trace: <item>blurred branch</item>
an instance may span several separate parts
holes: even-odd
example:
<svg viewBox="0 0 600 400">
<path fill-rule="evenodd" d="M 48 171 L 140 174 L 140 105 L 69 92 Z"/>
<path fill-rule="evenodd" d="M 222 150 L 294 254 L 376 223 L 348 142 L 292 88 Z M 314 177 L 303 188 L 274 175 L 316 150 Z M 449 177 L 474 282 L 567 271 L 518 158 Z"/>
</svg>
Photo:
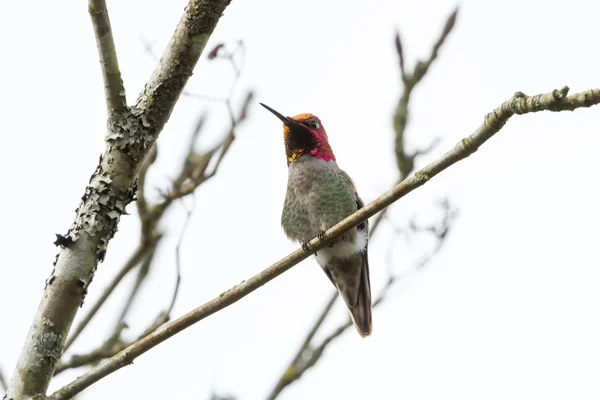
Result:
<svg viewBox="0 0 600 400">
<path fill-rule="evenodd" d="M 228 96 L 224 98 L 213 97 L 195 93 L 188 91 L 184 91 L 183 95 L 202 100 L 205 100 L 224 103 L 230 116 L 231 125 L 235 125 L 235 118 L 231 101 L 233 93 L 238 82 L 243 68 L 245 56 L 245 47 L 242 40 L 238 40 L 233 49 L 229 50 L 225 44 L 221 43 L 215 46 L 212 51 L 208 53 L 208 59 L 211 60 L 220 59 L 228 61 L 234 72 L 234 78 L 230 87 L 229 90 Z M 235 61 L 238 54 L 240 59 L 239 63 Z"/>
<path fill-rule="evenodd" d="M 1 369 L 0 370 L 0 390 L 2 391 L 6 391 L 8 386 L 7 386 L 5 378 L 3 373 Z"/>
<path fill-rule="evenodd" d="M 138 273 L 131 290 L 116 321 L 116 325 L 111 336 L 118 337 L 122 331 L 121 326 L 128 326 L 125 322 L 125 318 L 131 307 L 142 285 L 148 274 L 150 267 L 155 255 L 157 244 L 155 244 L 147 250 L 146 256 L 144 258 L 138 269 Z"/>
<path fill-rule="evenodd" d="M 87 365 L 94 365 L 102 360 L 113 356 L 137 341 L 147 336 L 170 319 L 166 312 L 160 312 L 154 320 L 143 332 L 133 340 L 125 341 L 119 338 L 122 331 L 126 326 L 123 322 L 116 331 L 116 335 L 110 336 L 102 345 L 88 353 L 71 356 L 67 362 L 58 362 L 56 369 L 56 375 L 68 369 L 81 367 Z"/>
<path fill-rule="evenodd" d="M 65 352 L 77 338 L 93 318 L 105 302 L 110 296 L 125 276 L 146 257 L 151 248 L 155 247 L 161 236 L 157 236 L 150 237 L 150 241 L 146 243 L 141 242 L 125 264 L 105 289 L 102 295 L 90 309 L 70 335 L 65 345 Z"/>
<path fill-rule="evenodd" d="M 229 2 L 221 0 L 190 0 L 152 76 L 146 84 L 135 105 L 129 108 L 125 107 L 119 112 L 115 109 L 109 112 L 105 150 L 89 181 L 71 226 L 65 235 L 58 235 L 56 245 L 60 247 L 60 251 L 27 335 L 7 392 L 7 398 L 23 399 L 46 394 L 57 363 L 62 354 L 71 325 L 93 279 L 99 262 L 104 258 L 108 244 L 112 239 L 127 205 L 133 200 L 135 193 L 134 183 L 138 169 L 168 120 L 176 103 L 212 33 Z M 89 0 L 93 23 L 104 23 L 106 29 L 108 22 L 104 2 Z M 111 42 L 107 31 L 96 27 L 101 58 L 114 57 L 114 46 L 101 47 Z M 108 96 L 124 102 L 124 93 L 117 92 L 111 83 Z M 112 83 L 116 80 L 113 68 L 108 75 Z M 94 14 L 102 10 L 104 14 Z"/>
<path fill-rule="evenodd" d="M 405 67 L 402 43 L 399 32 L 396 34 L 395 41 L 397 51 L 399 59 L 399 65 L 404 88 L 395 111 L 393 119 L 394 130 L 396 134 L 395 139 L 395 150 L 397 165 L 400 175 L 400 180 L 406 178 L 414 169 L 415 157 L 426 154 L 432 150 L 439 141 L 438 139 L 424 149 L 418 150 L 412 153 L 408 153 L 405 146 L 404 133 L 408 122 L 409 108 L 409 102 L 413 90 L 426 75 L 430 67 L 437 57 L 440 49 L 455 25 L 458 9 L 458 7 L 448 18 L 441 34 L 434 46 L 429 57 L 426 61 L 418 61 L 412 73 L 408 72 Z"/>
<path fill-rule="evenodd" d="M 85 361 L 94 362 L 113 355 L 130 342 L 125 343 L 120 338 L 127 314 L 139 293 L 142 285 L 148 275 L 155 250 L 162 235 L 158 230 L 158 224 L 166 211 L 174 201 L 190 195 L 202 184 L 215 176 L 222 161 L 233 143 L 237 126 L 246 119 L 250 102 L 253 96 L 253 92 L 248 92 L 238 116 L 234 115 L 228 132 L 223 141 L 212 149 L 202 153 L 195 152 L 196 144 L 203 128 L 205 119 L 204 115 L 200 115 L 192 132 L 185 161 L 171 188 L 158 204 L 150 204 L 147 200 L 145 194 L 146 180 L 148 171 L 157 158 L 157 148 L 156 143 L 142 163 L 138 175 L 137 209 L 141 222 L 141 234 L 140 243 L 130 259 L 113 279 L 100 298 L 76 328 L 67 342 L 65 349 L 69 347 L 89 323 L 126 275 L 141 263 L 137 276 L 120 313 L 116 320 L 113 332 L 107 340 L 99 348 L 84 355 L 75 355 L 70 358 L 75 362 L 68 362 L 60 365 L 55 374 L 69 368 L 82 366 Z M 181 280 L 179 255 L 181 243 L 193 210 L 189 208 L 176 249 L 176 283 L 168 309 L 160 314 L 166 314 L 165 323 L 168 319 L 176 301 Z M 226 103 L 231 107 L 232 90 L 239 78 L 241 72 L 236 65 L 236 75 L 231 85 Z M 233 63 L 234 56 L 231 54 L 226 58 Z M 214 166 L 208 171 L 209 164 L 214 161 Z"/>
<path fill-rule="evenodd" d="M 537 112 L 547 110 L 556 112 L 561 111 L 570 111 L 580 108 L 586 108 L 600 103 L 600 89 L 594 89 L 568 96 L 568 87 L 562 89 L 530 97 L 518 92 L 486 116 L 483 123 L 474 133 L 460 141 L 443 156 L 432 162 L 379 197 L 326 231 L 321 239 L 315 238 L 308 243 L 309 252 L 298 249 L 261 272 L 181 317 L 160 327 L 153 332 L 136 342 L 52 394 L 49 399 L 62 400 L 70 398 L 104 377 L 132 363 L 134 359 L 187 328 L 238 301 L 291 268 L 325 246 L 333 239 L 351 229 L 375 214 L 426 183 L 443 171 L 474 153 L 482 145 L 502 128 L 513 115 Z"/>
<path fill-rule="evenodd" d="M 127 109 L 127 103 L 115 48 L 109 16 L 105 0 L 89 0 L 88 9 L 91 18 L 96 40 L 103 78 L 108 115 L 110 119 L 116 118 L 115 112 L 117 115 Z"/>
<path fill-rule="evenodd" d="M 418 61 L 411 75 L 406 69 L 400 34 L 396 33 L 395 42 L 396 48 L 399 58 L 399 65 L 403 86 L 403 90 L 394 114 L 393 123 L 395 134 L 395 152 L 399 175 L 397 183 L 401 182 L 413 172 L 415 165 L 415 159 L 419 156 L 429 153 L 440 140 L 436 139 L 429 147 L 410 153 L 406 152 L 405 139 L 405 132 L 408 120 L 410 97 L 413 90 L 425 76 L 454 25 L 458 9 L 448 17 L 444 30 L 433 48 L 429 58 L 426 62 Z M 332 309 L 332 306 L 339 294 L 334 290 L 323 308 L 318 319 L 309 332 L 290 364 L 285 369 L 268 397 L 269 400 L 275 399 L 285 387 L 302 376 L 303 368 L 310 368 L 317 362 L 318 356 L 309 363 L 298 364 L 301 360 L 299 356 L 310 351 L 310 346 L 312 338 Z M 373 218 L 370 224 L 370 241 L 390 208 L 385 208 Z"/>
<path fill-rule="evenodd" d="M 238 399 L 234 396 L 229 394 L 220 394 L 212 393 L 210 399 L 211 400 L 236 400 Z"/>
<path fill-rule="evenodd" d="M 182 227 L 178 241 L 175 251 L 176 265 L 175 263 L 176 271 L 176 278 L 173 293 L 170 304 L 166 312 L 167 315 L 170 315 L 175 305 L 176 300 L 178 295 L 181 279 L 181 247 L 193 213 L 195 208 L 195 199 L 192 195 L 192 205 L 188 208 L 186 208 L 186 218 Z"/>
</svg>

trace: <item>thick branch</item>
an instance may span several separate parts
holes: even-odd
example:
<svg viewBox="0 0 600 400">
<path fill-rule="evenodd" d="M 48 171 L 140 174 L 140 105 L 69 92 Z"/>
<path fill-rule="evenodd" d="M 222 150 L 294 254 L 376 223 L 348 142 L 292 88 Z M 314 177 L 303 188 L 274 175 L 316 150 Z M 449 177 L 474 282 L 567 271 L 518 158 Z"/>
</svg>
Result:
<svg viewBox="0 0 600 400">
<path fill-rule="evenodd" d="M 65 346 L 65 351 L 89 323 L 94 316 L 124 277 L 144 259 L 144 263 L 138 272 L 138 277 L 118 319 L 115 324 L 115 328 L 109 339 L 98 348 L 82 355 L 73 355 L 68 362 L 59 363 L 55 371 L 55 375 L 69 368 L 80 367 L 86 362 L 91 363 L 110 357 L 133 342 L 123 342 L 119 337 L 126 316 L 143 280 L 147 275 L 154 251 L 161 237 L 157 229 L 157 224 L 174 200 L 192 194 L 197 187 L 211 178 L 216 174 L 218 167 L 234 140 L 236 127 L 245 120 L 250 99 L 252 98 L 252 91 L 246 97 L 239 116 L 234 118 L 228 134 L 221 145 L 206 153 L 198 154 L 194 151 L 195 145 L 203 127 L 204 116 L 200 117 L 192 133 L 187 156 L 181 171 L 173 184 L 171 191 L 160 204 L 152 205 L 148 204 L 145 198 L 144 190 L 147 171 L 157 158 L 157 148 L 155 143 L 140 167 L 137 178 L 138 185 L 137 202 L 139 215 L 142 223 L 141 228 L 141 239 L 137 249 L 117 275 L 113 279 L 100 298 L 77 327 L 73 331 Z M 178 295 L 181 278 L 180 271 L 180 247 L 191 216 L 192 210 L 188 208 L 186 219 L 176 249 L 176 282 L 171 301 L 166 311 L 162 312 L 167 318 L 159 317 L 164 321 L 168 321 Z M 219 154 L 215 165 L 210 173 L 206 173 L 206 169 L 220 147 Z"/>
<path fill-rule="evenodd" d="M 115 48 L 109 16 L 105 0 L 89 0 L 88 9 L 92 21 L 100 60 L 104 84 L 106 102 L 109 118 L 114 114 L 122 113 L 127 107 L 126 97 Z"/>
<path fill-rule="evenodd" d="M 555 90 L 551 93 L 543 94 L 530 97 L 518 92 L 510 99 L 486 116 L 482 125 L 471 135 L 458 142 L 453 148 L 437 160 L 431 163 L 397 185 L 392 189 L 325 232 L 322 240 L 315 238 L 309 242 L 310 251 L 297 250 L 258 274 L 227 291 L 205 304 L 193 310 L 180 318 L 162 326 L 152 333 L 128 347 L 110 359 L 105 361 L 71 383 L 55 392 L 50 398 L 54 400 L 65 400 L 80 392 L 102 378 L 123 367 L 132 363 L 135 358 L 192 325 L 238 301 L 291 268 L 324 246 L 332 239 L 355 227 L 362 222 L 409 193 L 428 182 L 432 178 L 452 165 L 474 153 L 478 148 L 502 128 L 509 118 L 515 114 L 522 114 L 546 110 L 555 111 L 563 111 L 592 106 L 600 103 L 600 88 L 573 95 L 567 97 L 568 87 L 561 90 Z"/>
<path fill-rule="evenodd" d="M 56 244 L 62 247 L 55 264 L 55 269 L 47 282 L 47 286 L 12 377 L 6 398 L 19 400 L 45 394 L 57 362 L 62 354 L 65 341 L 73 320 L 94 275 L 98 262 L 104 258 L 107 246 L 116 231 L 119 220 L 126 207 L 134 198 L 135 190 L 133 183 L 140 164 L 156 140 L 168 119 L 209 38 L 228 2 L 221 0 L 190 0 L 170 42 L 154 73 L 131 112 L 125 109 L 109 118 L 106 150 L 90 180 L 77 212 L 74 222 L 66 235 L 59 235 Z"/>
</svg>

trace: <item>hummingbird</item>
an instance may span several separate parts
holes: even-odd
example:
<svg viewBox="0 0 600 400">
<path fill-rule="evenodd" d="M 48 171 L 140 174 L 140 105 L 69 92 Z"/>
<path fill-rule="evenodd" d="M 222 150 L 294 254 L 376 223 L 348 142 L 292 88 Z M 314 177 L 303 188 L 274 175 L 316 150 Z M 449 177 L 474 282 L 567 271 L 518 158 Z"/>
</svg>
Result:
<svg viewBox="0 0 600 400">
<path fill-rule="evenodd" d="M 311 114 L 305 113 L 290 117 L 285 116 L 265 104 L 259 103 L 276 116 L 283 124 L 283 135 L 288 168 L 288 177 L 287 190 L 281 218 L 281 224 L 287 237 L 302 244 L 303 250 L 308 251 L 308 242 L 315 237 L 322 238 L 325 231 L 364 206 L 349 175 L 339 167 L 329 142 L 327 134 L 319 118 Z M 363 337 L 370 336 L 372 329 L 371 294 L 367 246 L 368 242 L 368 221 L 364 221 L 355 228 L 336 238 L 313 255 L 346 304 L 352 320 L 359 334 Z"/>
</svg>

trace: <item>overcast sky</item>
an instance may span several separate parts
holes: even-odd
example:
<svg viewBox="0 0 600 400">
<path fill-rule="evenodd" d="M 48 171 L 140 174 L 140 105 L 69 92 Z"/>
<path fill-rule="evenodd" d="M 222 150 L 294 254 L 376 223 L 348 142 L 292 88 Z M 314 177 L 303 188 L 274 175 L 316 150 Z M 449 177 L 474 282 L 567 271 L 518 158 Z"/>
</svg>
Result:
<svg viewBox="0 0 600 400">
<path fill-rule="evenodd" d="M 599 398 L 600 351 L 598 226 L 600 222 L 598 179 L 600 110 L 596 109 L 517 116 L 479 151 L 396 204 L 390 214 L 395 224 L 403 227 L 412 216 L 423 222 L 435 220 L 435 201 L 447 196 L 460 212 L 444 249 L 423 273 L 403 280 L 383 307 L 374 311 L 372 337 L 362 340 L 352 328 L 331 346 L 318 366 L 282 394 L 281 400 L 398 398 L 409 399 L 595 399 Z M 0 34 L 3 50 L 3 144 L 0 149 L 2 227 L 0 231 L 2 331 L 0 366 L 10 376 L 58 250 L 52 245 L 55 233 L 65 233 L 104 145 L 106 111 L 95 43 L 85 1 L 58 1 L 11 2 L 0 15 Z M 257 89 L 257 98 L 287 115 L 309 112 L 321 117 L 340 166 L 353 177 L 366 203 L 390 187 L 396 177 L 391 117 L 401 89 L 393 38 L 395 29 L 401 30 L 408 66 L 427 54 L 456 2 L 451 0 L 361 1 L 321 1 L 234 0 L 220 21 L 208 46 L 243 39 L 248 51 L 235 101 L 239 104 L 247 87 Z M 433 68 L 414 94 L 407 137 L 411 146 L 424 146 L 437 136 L 443 140 L 425 162 L 437 157 L 480 125 L 484 115 L 518 91 L 533 95 L 570 85 L 572 93 L 598 87 L 598 5 L 589 1 L 462 0 L 457 24 Z M 205 399 L 212 390 L 233 393 L 242 400 L 264 399 L 332 290 L 330 283 L 311 258 L 247 298 L 174 337 L 84 392 L 81 398 Z M 217 177 L 197 192 L 196 210 L 183 246 L 183 281 L 174 316 L 179 316 L 265 268 L 298 246 L 285 238 L 279 222 L 287 178 L 280 123 L 255 103 Z M 118 53 L 129 102 L 133 103 L 155 66 L 140 37 L 153 42 L 157 53 L 162 53 L 187 1 L 108 1 Z M 192 125 L 201 110 L 211 114 L 201 145 L 211 145 L 227 131 L 227 115 L 223 106 L 182 97 L 159 139 L 159 159 L 151 171 L 149 187 L 164 189 L 181 163 Z M 131 338 L 169 302 L 174 278 L 174 246 L 184 218 L 180 206 L 161 224 L 166 234 L 145 290 L 129 321 Z M 84 307 L 91 305 L 138 241 L 138 225 L 132 204 L 96 275 Z M 209 62 L 204 55 L 187 87 L 192 92 L 218 96 L 226 94 L 233 75 L 226 62 Z M 126 284 L 72 348 L 79 353 L 100 344 L 111 329 L 115 313 L 128 289 Z M 370 245 L 371 283 L 376 294 L 386 280 L 386 252 L 392 231 L 387 223 Z M 394 268 L 404 269 L 426 244 L 416 240 L 408 247 L 399 240 L 394 248 Z M 348 317 L 339 303 L 323 334 Z M 67 372 L 51 384 L 52 391 L 84 371 Z"/>
</svg>

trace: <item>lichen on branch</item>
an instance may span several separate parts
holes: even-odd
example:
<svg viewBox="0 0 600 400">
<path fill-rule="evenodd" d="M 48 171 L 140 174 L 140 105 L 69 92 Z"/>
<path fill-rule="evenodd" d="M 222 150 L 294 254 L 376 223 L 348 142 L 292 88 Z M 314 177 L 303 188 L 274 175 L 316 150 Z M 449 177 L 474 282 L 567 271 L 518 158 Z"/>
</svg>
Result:
<svg viewBox="0 0 600 400">
<path fill-rule="evenodd" d="M 223 0 L 190 0 L 158 66 L 135 105 L 130 108 L 126 106 L 108 14 L 104 0 L 89 0 L 89 8 L 101 60 L 108 113 L 106 148 L 86 188 L 74 220 L 66 235 L 59 235 L 57 242 L 61 249 L 28 334 L 8 389 L 7 398 L 18 400 L 44 395 L 47 389 L 77 310 L 81 305 L 99 262 L 104 258 L 107 246 L 116 231 L 121 216 L 134 197 L 136 175 L 141 163 L 165 125 L 210 36 L 228 3 Z"/>
</svg>

